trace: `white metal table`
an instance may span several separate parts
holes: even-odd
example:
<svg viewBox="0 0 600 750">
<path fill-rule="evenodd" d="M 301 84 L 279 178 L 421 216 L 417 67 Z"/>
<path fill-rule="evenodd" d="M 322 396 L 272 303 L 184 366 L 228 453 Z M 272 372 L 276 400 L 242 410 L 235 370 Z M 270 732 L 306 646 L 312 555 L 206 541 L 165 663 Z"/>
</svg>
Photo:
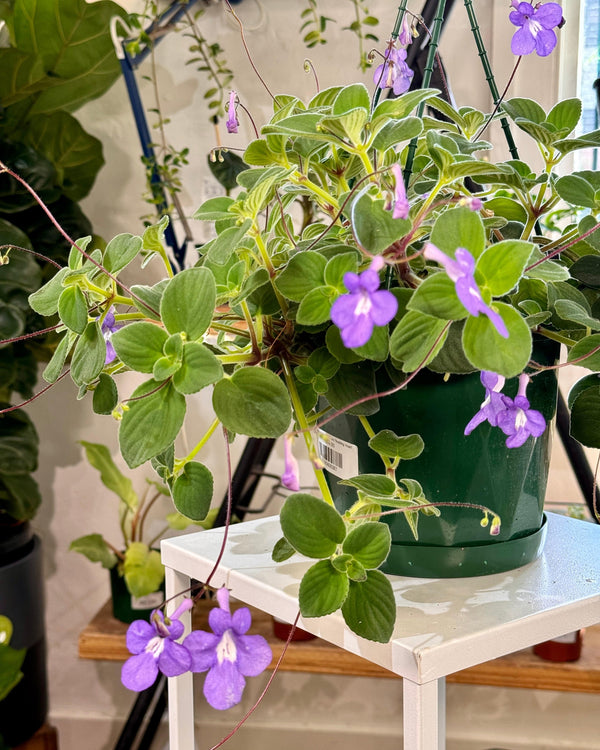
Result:
<svg viewBox="0 0 600 750">
<path fill-rule="evenodd" d="M 390 576 L 398 609 L 395 631 L 389 644 L 377 644 L 355 635 L 346 626 L 340 613 L 298 621 L 302 628 L 338 646 L 386 668 L 403 678 L 404 750 L 443 750 L 445 746 L 445 677 L 450 674 L 558 636 L 600 622 L 600 526 L 548 512 L 548 536 L 542 556 L 533 563 L 507 573 L 459 579 L 427 579 Z M 297 615 L 297 595 L 302 574 L 314 562 L 298 555 L 278 565 L 271 560 L 271 550 L 281 534 L 278 516 L 231 526 L 226 550 L 211 585 L 228 587 L 235 598 L 291 623 Z M 214 529 L 162 541 L 162 560 L 166 567 L 166 593 L 168 598 L 190 586 L 190 578 L 205 580 L 220 552 L 223 529 Z M 169 679 L 170 750 L 194 750 L 194 729 L 192 674 Z M 191 625 L 188 612 L 186 626 Z"/>
</svg>

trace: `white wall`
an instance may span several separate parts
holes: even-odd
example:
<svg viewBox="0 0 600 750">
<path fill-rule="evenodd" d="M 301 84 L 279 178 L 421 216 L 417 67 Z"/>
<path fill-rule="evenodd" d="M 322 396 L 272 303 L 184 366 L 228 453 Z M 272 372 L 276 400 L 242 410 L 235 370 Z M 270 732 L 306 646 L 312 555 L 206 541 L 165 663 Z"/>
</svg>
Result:
<svg viewBox="0 0 600 750">
<path fill-rule="evenodd" d="M 61 750 L 106 750 L 112 746 L 134 697 L 119 684 L 119 664 L 77 660 L 77 635 L 108 596 L 107 573 L 67 550 L 72 538 L 97 530 L 113 540 L 117 535 L 113 498 L 106 496 L 94 472 L 83 462 L 77 439 L 106 442 L 116 454 L 116 425 L 109 417 L 92 417 L 89 400 L 76 403 L 74 386 L 63 381 L 29 410 L 39 428 L 42 444 L 39 478 L 44 496 L 43 509 L 35 522 L 45 542 L 50 652 L 51 717 L 60 730 Z M 308 743 L 353 749 L 375 741 L 383 748 L 397 747 L 401 726 L 401 681 L 282 674 L 244 733 L 232 741 L 232 746 L 250 748 L 286 743 L 291 749 Z M 492 745 L 541 750 L 597 747 L 597 727 L 592 717 L 599 706 L 596 697 L 468 686 L 448 686 L 448 734 L 456 750 L 481 750 Z M 275 93 L 292 90 L 308 98 L 314 91 L 314 80 L 303 71 L 303 58 L 310 55 L 318 70 L 321 87 L 356 78 L 352 36 L 333 25 L 330 44 L 307 53 L 299 41 L 299 12 L 305 3 L 276 0 L 246 0 L 237 9 L 247 25 L 247 40 L 259 67 Z M 148 210 L 139 198 L 144 185 L 138 145 L 123 82 L 119 80 L 108 94 L 79 113 L 85 127 L 104 142 L 106 164 L 85 207 L 98 233 L 107 237 L 122 231 L 140 232 L 139 216 Z M 159 81 L 174 144 L 191 148 L 191 164 L 184 172 L 183 204 L 190 213 L 215 187 L 205 165 L 205 153 L 216 144 L 202 96 L 205 86 L 183 59 L 181 38 L 171 37 L 158 50 Z M 482 84 L 474 46 L 459 2 L 441 47 L 457 102 L 489 109 L 489 98 Z M 260 124 L 270 115 L 269 99 L 249 68 L 234 24 L 215 6 L 199 21 L 207 36 L 220 40 L 234 69 L 241 71 L 237 85 L 239 97 Z M 501 90 L 512 61 L 508 48 L 507 1 L 476 2 L 483 34 L 496 67 Z M 513 94 L 543 97 L 542 104 L 550 105 L 556 85 L 557 57 L 524 60 Z M 223 715 L 200 703 L 197 712 L 204 749 L 220 738 L 260 691 L 263 679 L 252 680 L 243 706 Z M 563 461 L 558 461 L 550 484 L 549 495 L 562 501 L 576 499 L 578 493 Z M 381 18 L 380 37 L 391 27 L 397 4 L 386 0 L 370 0 L 370 9 Z M 218 436 L 211 442 L 209 463 L 217 469 L 217 500 L 224 491 L 223 449 Z M 208 418 L 199 397 L 191 408 L 190 440 L 196 440 Z M 319 0 L 323 14 L 339 17 L 352 6 L 332 0 Z M 253 134 L 242 114 L 240 136 L 221 135 L 227 145 L 240 146 Z M 274 469 L 281 469 L 281 456 L 275 456 Z"/>
</svg>

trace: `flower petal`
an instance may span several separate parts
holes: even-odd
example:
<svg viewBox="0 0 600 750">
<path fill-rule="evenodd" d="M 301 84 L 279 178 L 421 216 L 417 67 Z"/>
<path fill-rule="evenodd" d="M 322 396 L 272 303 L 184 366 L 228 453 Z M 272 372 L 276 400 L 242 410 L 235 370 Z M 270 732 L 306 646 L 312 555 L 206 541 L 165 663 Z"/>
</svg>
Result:
<svg viewBox="0 0 600 750">
<path fill-rule="evenodd" d="M 156 630 L 151 624 L 144 620 L 136 620 L 128 626 L 126 637 L 126 644 L 129 651 L 133 654 L 138 654 L 144 651 L 149 640 L 156 636 Z"/>
<path fill-rule="evenodd" d="M 541 29 L 537 34 L 535 39 L 536 51 L 539 56 L 544 57 L 549 55 L 554 49 L 557 43 L 557 38 L 555 32 L 549 29 Z"/>
<path fill-rule="evenodd" d="M 339 297 L 333 304 L 330 312 L 330 316 L 333 323 L 341 329 L 354 324 L 356 313 L 356 308 L 361 296 L 360 294 L 346 294 Z"/>
<path fill-rule="evenodd" d="M 535 39 L 534 37 L 526 26 L 522 26 L 519 30 L 516 31 L 511 40 L 511 51 L 518 56 L 526 55 L 532 53 L 536 47 Z"/>
<path fill-rule="evenodd" d="M 218 710 L 225 710 L 235 705 L 240 702 L 245 685 L 245 680 L 234 663 L 226 660 L 219 665 L 215 665 L 208 673 L 205 680 L 203 690 L 204 695 L 209 705 Z"/>
<path fill-rule="evenodd" d="M 539 6 L 535 13 L 535 20 L 539 23 L 546 29 L 551 29 L 560 25 L 563 19 L 562 9 L 560 5 L 552 2 L 548 2 Z"/>
<path fill-rule="evenodd" d="M 193 631 L 183 640 L 183 645 L 187 650 L 191 658 L 191 663 L 190 670 L 193 672 L 205 672 L 216 664 L 216 648 L 220 640 L 220 636 L 204 631 Z"/>
<path fill-rule="evenodd" d="M 141 691 L 146 689 L 153 684 L 158 674 L 158 667 L 156 661 L 151 653 L 142 653 L 131 657 L 123 664 L 121 672 L 121 682 L 127 688 L 134 691 Z"/>
<path fill-rule="evenodd" d="M 234 633 L 238 636 L 243 636 L 249 629 L 251 625 L 251 615 L 250 610 L 246 607 L 240 607 L 232 614 L 232 626 Z"/>
<path fill-rule="evenodd" d="M 390 322 L 396 313 L 398 308 L 398 303 L 396 297 L 390 291 L 384 290 L 379 290 L 370 296 L 372 306 L 370 312 L 370 316 L 372 320 L 376 325 L 383 326 Z"/>
<path fill-rule="evenodd" d="M 231 628 L 231 616 L 228 611 L 219 607 L 215 607 L 210 610 L 208 619 L 209 625 L 215 634 L 222 635 L 227 629 Z"/>
<path fill-rule="evenodd" d="M 247 676 L 256 676 L 263 672 L 269 665 L 272 660 L 272 651 L 267 641 L 260 635 L 251 635 L 247 636 L 239 636 L 235 638 L 237 653 L 237 664 L 240 674 Z"/>
<path fill-rule="evenodd" d="M 346 348 L 354 348 L 362 346 L 368 342 L 372 334 L 374 325 L 370 317 L 366 315 L 360 315 L 355 317 L 354 323 L 341 329 L 341 338 Z"/>
<path fill-rule="evenodd" d="M 190 670 L 192 661 L 191 656 L 187 649 L 182 645 L 170 640 L 166 639 L 163 649 L 159 656 L 157 664 L 160 671 L 168 677 L 174 677 Z"/>
</svg>

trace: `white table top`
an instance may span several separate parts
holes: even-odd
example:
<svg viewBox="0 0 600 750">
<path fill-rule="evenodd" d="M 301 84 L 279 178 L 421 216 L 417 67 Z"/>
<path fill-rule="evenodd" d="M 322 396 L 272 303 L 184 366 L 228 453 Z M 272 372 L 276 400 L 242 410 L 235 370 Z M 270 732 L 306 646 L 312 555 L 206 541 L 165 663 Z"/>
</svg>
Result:
<svg viewBox="0 0 600 750">
<path fill-rule="evenodd" d="M 478 577 L 451 579 L 430 579 L 390 576 L 398 608 L 396 628 L 389 644 L 374 643 L 352 633 L 345 625 L 341 613 L 298 621 L 302 628 L 415 682 L 421 684 L 575 630 L 600 622 L 600 525 L 548 513 L 548 536 L 542 557 L 527 566 L 505 573 Z M 228 587 L 235 598 L 289 622 L 296 617 L 299 584 L 303 574 L 315 561 L 297 555 L 278 565 L 271 560 L 271 550 L 281 535 L 278 517 L 270 517 L 231 526 L 226 550 L 211 585 Z M 224 529 L 220 528 L 163 540 L 161 547 L 163 564 L 197 580 L 205 580 L 219 554 Z"/>
</svg>

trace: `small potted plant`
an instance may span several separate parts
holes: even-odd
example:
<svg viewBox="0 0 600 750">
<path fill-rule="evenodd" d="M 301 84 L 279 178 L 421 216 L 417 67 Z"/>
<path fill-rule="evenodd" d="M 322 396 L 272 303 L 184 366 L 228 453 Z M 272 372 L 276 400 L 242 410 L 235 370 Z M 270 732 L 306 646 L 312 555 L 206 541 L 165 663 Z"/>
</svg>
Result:
<svg viewBox="0 0 600 750">
<path fill-rule="evenodd" d="M 110 571 L 111 591 L 114 617 L 128 624 L 136 619 L 148 617 L 152 610 L 162 605 L 164 598 L 164 570 L 156 544 L 169 529 L 185 529 L 192 522 L 177 512 L 168 513 L 161 529 L 151 537 L 145 533 L 150 519 L 152 509 L 162 496 L 169 496 L 169 490 L 163 483 L 149 480 L 141 497 L 134 489 L 132 481 L 118 469 L 107 447 L 101 444 L 81 441 L 88 462 L 99 472 L 101 481 L 118 499 L 118 521 L 123 541 L 115 546 L 98 533 L 92 533 L 75 539 L 70 546 L 71 550 L 81 553 L 93 562 L 97 562 Z"/>
</svg>

